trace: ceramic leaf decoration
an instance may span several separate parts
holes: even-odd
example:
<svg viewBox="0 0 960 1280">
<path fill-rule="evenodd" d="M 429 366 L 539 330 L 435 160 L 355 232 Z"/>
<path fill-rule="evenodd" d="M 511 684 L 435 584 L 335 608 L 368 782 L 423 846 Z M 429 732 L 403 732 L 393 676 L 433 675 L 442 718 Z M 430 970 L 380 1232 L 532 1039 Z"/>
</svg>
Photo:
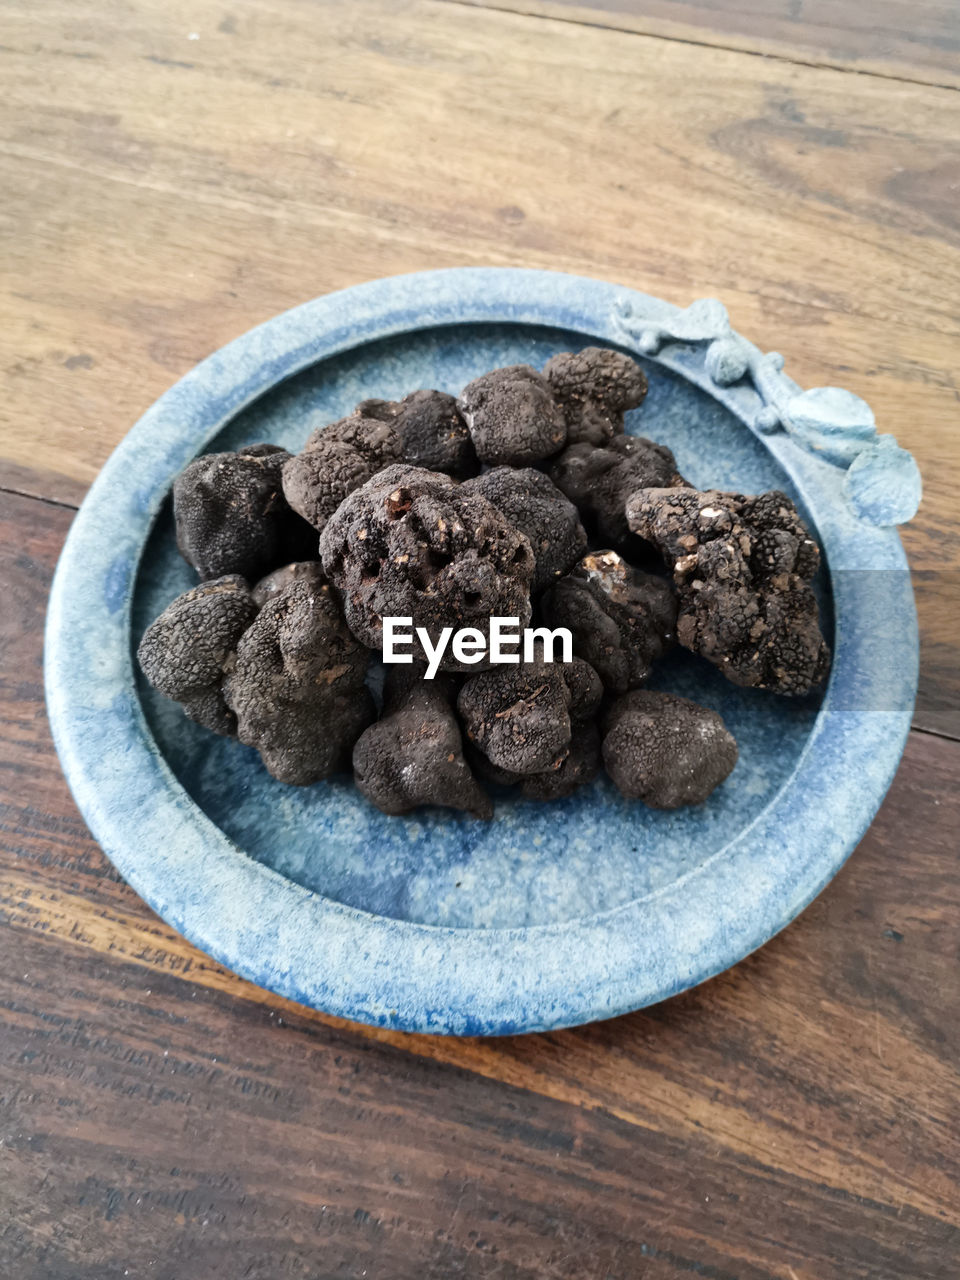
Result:
<svg viewBox="0 0 960 1280">
<path fill-rule="evenodd" d="M 921 477 L 915 460 L 909 452 L 899 447 L 894 437 L 886 434 L 878 436 L 875 443 L 862 450 L 849 465 L 844 484 L 846 493 L 860 519 L 879 526 L 905 523 L 910 520 L 918 508 L 922 493 Z"/>
<path fill-rule="evenodd" d="M 904 523 L 914 517 L 922 495 L 922 481 L 914 458 L 889 435 L 878 435 L 871 407 L 857 395 L 838 387 L 818 387 L 803 392 L 783 371 L 784 359 L 778 352 L 763 353 L 731 328 L 727 312 L 718 300 L 706 298 L 665 316 L 638 314 L 628 300 L 620 300 L 615 309 L 615 322 L 631 346 L 645 355 L 655 356 L 664 345 L 674 343 L 704 348 L 703 363 L 707 375 L 716 386 L 727 387 L 749 376 L 761 402 L 753 421 L 755 429 L 765 434 L 782 430 L 807 451 L 836 466 L 849 469 L 843 488 L 858 519 L 880 527 Z"/>
</svg>

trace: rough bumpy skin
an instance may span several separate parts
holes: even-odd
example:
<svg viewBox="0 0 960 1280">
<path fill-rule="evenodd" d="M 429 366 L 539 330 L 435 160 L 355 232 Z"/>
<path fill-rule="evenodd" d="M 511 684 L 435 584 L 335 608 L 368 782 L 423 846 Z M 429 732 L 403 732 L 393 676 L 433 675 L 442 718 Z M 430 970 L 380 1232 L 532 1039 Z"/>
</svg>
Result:
<svg viewBox="0 0 960 1280">
<path fill-rule="evenodd" d="M 616 547 L 629 543 L 630 533 L 625 514 L 626 501 L 638 488 L 669 487 L 686 483 L 677 471 L 674 456 L 668 448 L 641 437 L 616 436 L 605 447 L 597 448 L 588 444 L 575 444 L 566 449 L 551 467 L 549 474 L 555 485 L 576 505 L 587 528 L 601 540 Z"/>
<path fill-rule="evenodd" d="M 252 589 L 252 596 L 258 608 L 262 608 L 268 601 L 285 590 L 295 581 L 308 580 L 319 588 L 325 580 L 320 562 L 316 560 L 295 562 L 278 568 L 258 581 Z"/>
<path fill-rule="evenodd" d="M 624 412 L 639 406 L 645 398 L 648 386 L 646 377 L 635 361 L 623 353 L 603 348 L 590 347 L 575 353 L 562 353 L 550 359 L 543 370 L 565 415 L 568 444 L 587 443 L 599 446 L 624 431 Z"/>
<path fill-rule="evenodd" d="M 321 531 L 343 499 L 389 463 L 397 461 L 400 455 L 400 441 L 391 424 L 355 413 L 347 418 L 314 431 L 308 439 L 302 452 L 284 465 L 282 475 L 283 492 L 289 505 L 317 531 Z"/>
<path fill-rule="evenodd" d="M 340 592 L 347 621 L 354 635 L 370 648 L 381 650 L 383 616 L 413 618 L 413 628 L 424 627 L 435 644 L 443 627 L 474 627 L 487 636 L 490 616 L 517 617 L 524 628 L 530 619 L 529 589 L 534 561 L 528 540 L 508 523 L 496 507 L 443 474 L 402 466 L 388 467 L 346 499 L 324 529 L 320 542 L 324 571 Z M 442 669 L 474 671 L 478 668 L 458 663 L 447 648 Z M 414 643 L 413 657 L 423 657 Z"/>
<path fill-rule="evenodd" d="M 253 582 L 279 563 L 307 556 L 314 550 L 312 533 L 286 503 L 281 486 L 281 472 L 291 455 L 275 446 L 260 444 L 236 452 L 201 456 L 188 466 L 174 482 L 173 499 L 177 544 L 181 553 L 203 580 L 236 573 Z"/>
<path fill-rule="evenodd" d="M 804 694 L 823 680 L 829 667 L 829 651 L 820 632 L 817 601 L 809 584 L 819 565 L 819 551 L 789 498 L 775 490 L 755 497 L 686 489 L 647 489 L 633 495 L 627 508 L 631 528 L 659 549 L 673 572 L 680 599 L 677 633 L 681 644 L 717 665 L 734 684 L 792 695 Z"/>
<path fill-rule="evenodd" d="M 457 704 L 467 737 L 498 768 L 516 774 L 533 774 L 557 767 L 568 753 L 571 736 L 570 692 L 563 678 L 561 665 L 536 662 L 514 666 L 500 666 L 467 679 L 460 690 Z"/>
<path fill-rule="evenodd" d="M 477 774 L 491 782 L 509 786 L 519 785 L 525 798 L 547 801 L 571 794 L 581 785 L 593 780 L 599 770 L 600 752 L 599 732 L 594 720 L 603 696 L 603 686 L 597 673 L 584 661 L 575 657 L 571 663 L 555 665 L 547 669 L 560 673 L 570 697 L 567 709 L 571 725 L 571 736 L 566 754 L 552 760 L 545 770 L 533 773 L 521 773 L 497 765 L 479 748 L 471 748 L 470 757 Z"/>
<path fill-rule="evenodd" d="M 234 669 L 224 682 L 223 695 L 237 717 L 238 737 L 246 744 L 257 748 L 268 771 L 282 782 L 303 786 L 349 766 L 350 754 L 358 736 L 374 717 L 375 709 L 364 680 L 370 656 L 348 631 L 331 587 L 301 578 L 267 602 L 238 644 Z"/>
<path fill-rule="evenodd" d="M 464 491 L 480 494 L 498 508 L 512 525 L 529 539 L 535 558 L 535 567 L 531 593 L 537 595 L 574 565 L 586 551 L 587 539 L 576 508 L 542 472 L 529 468 L 498 467 L 490 470 L 463 485 Z"/>
<path fill-rule="evenodd" d="M 347 445 L 360 454 L 373 473 L 392 463 L 401 461 L 402 442 L 392 423 L 375 415 L 367 416 L 358 408 L 345 418 L 314 431 L 306 442 L 305 449 L 309 450 L 324 442 L 333 441 Z"/>
<path fill-rule="evenodd" d="M 469 430 L 478 458 L 486 464 L 523 466 L 550 457 L 565 445 L 567 432 L 565 418 L 546 379 L 529 366 L 519 365 L 494 370 L 473 381 L 463 389 L 458 404 Z"/>
<path fill-rule="evenodd" d="M 354 778 L 359 789 L 379 810 L 391 815 L 404 814 L 422 805 L 433 805 L 466 811 L 477 818 L 490 819 L 493 815 L 493 804 L 473 776 L 465 760 L 460 729 L 451 705 L 455 689 L 452 677 L 439 677 L 431 681 L 423 680 L 423 665 L 389 667 L 385 690 L 384 716 L 361 735 L 353 750 Z"/>
<path fill-rule="evenodd" d="M 570 694 L 569 713 L 573 724 L 577 725 L 593 718 L 599 710 L 604 696 L 604 686 L 596 669 L 587 661 L 578 656 L 574 656 L 571 662 L 558 665 Z"/>
<path fill-rule="evenodd" d="M 361 402 L 356 409 L 357 414 L 389 423 L 398 436 L 400 443 L 400 460 L 410 465 L 445 473 L 459 480 L 475 476 L 479 469 L 479 463 L 466 424 L 459 411 L 454 397 L 435 390 L 418 390 L 398 401 L 368 400 Z"/>
<path fill-rule="evenodd" d="M 236 648 L 243 634 L 256 617 L 257 607 L 242 577 L 234 575 L 219 578 L 196 587 L 174 600 L 145 632 L 138 648 L 138 661 L 148 681 L 163 694 L 181 703 L 188 716 L 210 730 L 228 736 L 236 732 L 236 720 L 222 697 L 221 688 L 225 674 L 233 664 Z"/>
<path fill-rule="evenodd" d="M 541 598 L 540 613 L 549 628 L 566 627 L 572 632 L 574 653 L 592 665 L 609 693 L 618 694 L 639 686 L 647 679 L 651 667 L 675 642 L 677 601 L 668 581 L 661 577 L 635 570 L 614 551 L 594 551 L 585 556 L 570 574 L 560 580 Z"/>
<path fill-rule="evenodd" d="M 651 808 L 670 809 L 702 803 L 731 772 L 738 758 L 736 742 L 716 713 L 679 696 L 636 689 L 615 702 L 605 717 L 602 753 L 607 772 L 624 797 L 640 800 Z"/>
<path fill-rule="evenodd" d="M 573 727 L 569 752 L 556 769 L 525 777 L 521 781 L 521 792 L 525 798 L 546 802 L 562 798 L 573 793 L 581 786 L 593 781 L 599 772 L 601 756 L 599 729 L 594 722 L 588 721 Z"/>
</svg>

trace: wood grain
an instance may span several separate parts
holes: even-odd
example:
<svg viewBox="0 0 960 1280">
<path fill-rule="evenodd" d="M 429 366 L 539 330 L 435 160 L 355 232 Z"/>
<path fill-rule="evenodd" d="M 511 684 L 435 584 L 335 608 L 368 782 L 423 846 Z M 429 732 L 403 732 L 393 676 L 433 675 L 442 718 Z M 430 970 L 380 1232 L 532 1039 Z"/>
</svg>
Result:
<svg viewBox="0 0 960 1280">
<path fill-rule="evenodd" d="M 788 370 L 804 385 L 840 384 L 860 393 L 922 463 L 926 502 L 904 537 L 916 571 L 923 646 L 918 725 L 960 737 L 957 385 L 960 96 L 922 81 L 955 82 L 952 8 L 871 6 L 869 37 L 847 1 L 749 8 L 658 0 L 644 7 L 646 36 L 438 0 L 286 0 L 3 5 L 0 269 L 0 611 L 0 1276 L 28 1280 L 361 1280 L 690 1280 L 952 1280 L 960 1271 L 958 882 L 960 743 L 915 732 L 882 812 L 848 865 L 798 922 L 730 972 L 673 1001 L 611 1023 L 515 1040 L 463 1041 L 372 1031 L 283 1002 L 215 965 L 156 918 L 120 879 L 90 837 L 69 796 L 46 728 L 41 689 L 41 628 L 52 569 L 77 501 L 127 427 L 169 384 L 222 342 L 307 297 L 387 273 L 466 263 L 545 266 L 611 278 L 680 302 L 720 295 L 742 331 L 788 356 Z M 549 1 L 560 16 L 631 25 L 630 0 Z M 855 65 L 871 75 L 798 65 L 804 61 Z"/>
<path fill-rule="evenodd" d="M 259 321 L 310 296 L 384 274 L 467 262 L 544 266 L 612 278 L 684 303 L 706 293 L 724 297 L 739 329 L 788 355 L 788 370 L 804 385 L 842 384 L 863 395 L 920 462 L 926 485 L 922 513 L 903 535 L 914 567 L 926 574 L 921 617 L 944 693 L 921 702 L 922 726 L 957 735 L 956 570 L 960 570 L 955 491 L 960 477 L 955 361 L 960 324 L 960 229 L 956 198 L 960 96 L 953 91 L 759 59 L 745 54 L 443 3 L 252 3 L 242 7 L 85 2 L 66 10 L 49 4 L 8 10 L 2 60 L 8 96 L 0 131 L 7 250 L 0 261 L 0 353 L 7 380 L 0 412 L 0 486 L 74 503 L 140 411 L 199 359 Z"/>
<path fill-rule="evenodd" d="M 716 1280 L 948 1279 L 960 1263 L 960 1151 L 956 1142 L 960 1025 L 956 977 L 960 900 L 953 864 L 960 811 L 960 744 L 914 733 L 896 782 L 872 830 L 835 882 L 793 926 L 730 972 L 675 1000 L 617 1021 L 546 1036 L 464 1041 L 373 1031 L 304 1010 L 245 983 L 196 951 L 145 907 L 103 858 L 70 802 L 47 731 L 41 695 L 41 625 L 50 575 L 72 512 L 34 499 L 0 495 L 0 891 L 0 1196 L 10 1211 L 0 1233 L 0 1274 L 70 1280 L 144 1274 L 178 1280 L 279 1276 L 504 1277 L 710 1277 Z"/>
<path fill-rule="evenodd" d="M 874 0 L 868 5 L 851 0 L 740 0 L 736 5 L 719 0 L 452 0 L 460 4 L 470 4 L 683 41 L 736 49 L 795 61 L 944 86 L 960 87 L 960 12 L 955 4 L 938 0 L 909 3 L 903 0 Z"/>
</svg>

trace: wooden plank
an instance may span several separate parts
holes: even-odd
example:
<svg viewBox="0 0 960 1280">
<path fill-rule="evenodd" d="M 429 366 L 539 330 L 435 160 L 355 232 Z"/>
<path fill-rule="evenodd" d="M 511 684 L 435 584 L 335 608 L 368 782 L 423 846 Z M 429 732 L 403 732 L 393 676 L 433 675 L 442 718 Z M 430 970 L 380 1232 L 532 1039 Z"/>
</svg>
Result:
<svg viewBox="0 0 960 1280">
<path fill-rule="evenodd" d="M 736 53 L 439 3 L 250 4 L 222 23 L 218 7 L 82 2 L 69 8 L 41 4 L 9 13 L 2 55 L 7 98 L 0 149 L 8 245 L 0 275 L 0 340 L 8 373 L 0 459 L 88 483 L 139 412 L 198 359 L 254 323 L 315 294 L 387 273 L 472 261 L 553 267 L 613 278 L 684 303 L 703 293 L 722 296 L 741 330 L 788 356 L 788 369 L 804 385 L 837 383 L 863 394 L 920 460 L 928 479 L 924 518 L 907 533 L 916 566 L 937 569 L 960 558 L 952 521 L 958 453 L 953 365 L 958 332 L 958 232 L 954 194 L 960 97 L 948 91 L 772 62 Z"/>
<path fill-rule="evenodd" d="M 960 12 L 947 0 L 920 0 L 920 4 L 897 0 L 881 0 L 865 5 L 854 0 L 757 0 L 733 3 L 712 0 L 452 0 L 459 4 L 468 4 L 659 37 L 751 52 L 801 62 L 944 86 L 960 87 Z"/>
<path fill-rule="evenodd" d="M 215 965 L 155 917 L 117 876 L 88 835 L 67 794 L 42 715 L 40 629 L 51 567 L 72 514 L 64 507 L 8 496 L 0 498 L 0 655 L 0 952 L 12 961 L 0 966 L 0 1184 L 10 1226 L 0 1229 L 0 1273 L 40 1279 L 148 1273 L 183 1280 L 252 1275 L 436 1276 L 677 1277 L 693 1274 L 739 1280 L 925 1277 L 948 1280 L 960 1261 L 960 1156 L 955 1137 L 960 1038 L 956 978 L 960 897 L 953 866 L 960 807 L 960 744 L 916 733 L 882 812 L 847 867 L 796 924 L 733 970 L 685 996 L 615 1022 L 544 1036 L 484 1041 L 409 1036 L 360 1028 L 280 1001 Z"/>
<path fill-rule="evenodd" d="M 2 52 L 7 99 L 0 136 L 7 250 L 0 262 L 0 352 L 8 375 L 0 417 L 0 486 L 74 502 L 140 411 L 198 359 L 267 316 L 317 294 L 378 275 L 467 262 L 553 267 L 615 279 L 684 303 L 704 293 L 722 296 L 742 331 L 788 356 L 788 369 L 803 385 L 844 384 L 872 401 L 880 422 L 916 454 L 926 477 L 925 505 L 904 536 L 914 566 L 928 574 L 921 602 L 925 634 L 936 637 L 934 694 L 921 704 L 919 724 L 946 733 L 958 732 L 953 580 L 960 563 L 955 491 L 960 474 L 954 367 L 960 325 L 956 139 L 960 134 L 960 96 L 950 91 L 765 61 L 748 55 L 423 0 L 408 4 L 253 3 L 226 17 L 214 6 L 82 2 L 68 10 L 48 4 L 10 10 Z"/>
<path fill-rule="evenodd" d="M 4 1198 L 9 1214 L 0 1245 L 0 1259 L 19 1280 L 71 1280 L 145 1274 L 164 1280 L 272 1279 L 279 1275 L 445 1280 L 449 1277 L 676 1279 L 693 1274 L 720 1280 L 901 1280 L 948 1280 L 958 1260 L 955 1229 L 943 1215 L 871 1199 L 784 1172 L 774 1152 L 740 1160 L 709 1131 L 679 1141 L 658 1125 L 639 1128 L 602 1109 L 572 1105 L 336 1028 L 296 1011 L 279 1016 L 261 1005 L 127 967 L 114 959 L 32 935 L 22 940 L 19 973 L 4 974 L 0 1009 Z M 630 1028 L 621 1022 L 609 1034 L 615 1052 Z M 839 1110 L 858 1107 L 855 1093 L 839 1093 Z M 750 1088 L 749 1067 L 737 1087 Z"/>
</svg>

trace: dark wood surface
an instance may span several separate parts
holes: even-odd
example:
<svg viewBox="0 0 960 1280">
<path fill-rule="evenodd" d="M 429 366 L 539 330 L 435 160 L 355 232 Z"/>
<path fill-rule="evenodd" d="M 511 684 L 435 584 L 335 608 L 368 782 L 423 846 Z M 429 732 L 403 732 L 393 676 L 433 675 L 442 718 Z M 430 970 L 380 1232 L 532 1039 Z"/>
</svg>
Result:
<svg viewBox="0 0 960 1280">
<path fill-rule="evenodd" d="M 867 31 L 846 5 L 830 11 L 849 31 L 839 59 L 810 6 L 789 6 L 808 52 L 760 59 L 741 36 L 742 10 L 685 5 L 681 21 L 702 26 L 698 40 L 606 30 L 581 22 L 446 3 L 81 4 L 5 10 L 0 152 L 4 189 L 0 275 L 0 963 L 0 1276 L 22 1280 L 231 1280 L 494 1277 L 504 1280 L 952 1280 L 960 1271 L 960 972 L 958 605 L 957 461 L 958 93 L 937 85 L 957 72 L 940 10 L 886 5 Z M 560 267 L 622 280 L 684 303 L 707 293 L 725 297 L 743 331 L 786 354 L 802 384 L 840 383 L 861 392 L 922 462 L 925 505 L 905 538 L 916 572 L 924 658 L 916 727 L 883 810 L 846 868 L 793 926 L 734 969 L 686 995 L 626 1018 L 558 1034 L 486 1041 L 403 1036 L 347 1024 L 277 999 L 216 966 L 150 913 L 105 861 L 72 804 L 50 741 L 42 701 L 42 624 L 50 577 L 76 502 L 137 413 L 198 358 L 255 322 L 310 295 L 388 272 L 480 261 Z M 912 47 L 910 69 L 886 74 L 876 51 L 910 30 L 911 14 L 935 31 L 936 56 Z"/>
</svg>

